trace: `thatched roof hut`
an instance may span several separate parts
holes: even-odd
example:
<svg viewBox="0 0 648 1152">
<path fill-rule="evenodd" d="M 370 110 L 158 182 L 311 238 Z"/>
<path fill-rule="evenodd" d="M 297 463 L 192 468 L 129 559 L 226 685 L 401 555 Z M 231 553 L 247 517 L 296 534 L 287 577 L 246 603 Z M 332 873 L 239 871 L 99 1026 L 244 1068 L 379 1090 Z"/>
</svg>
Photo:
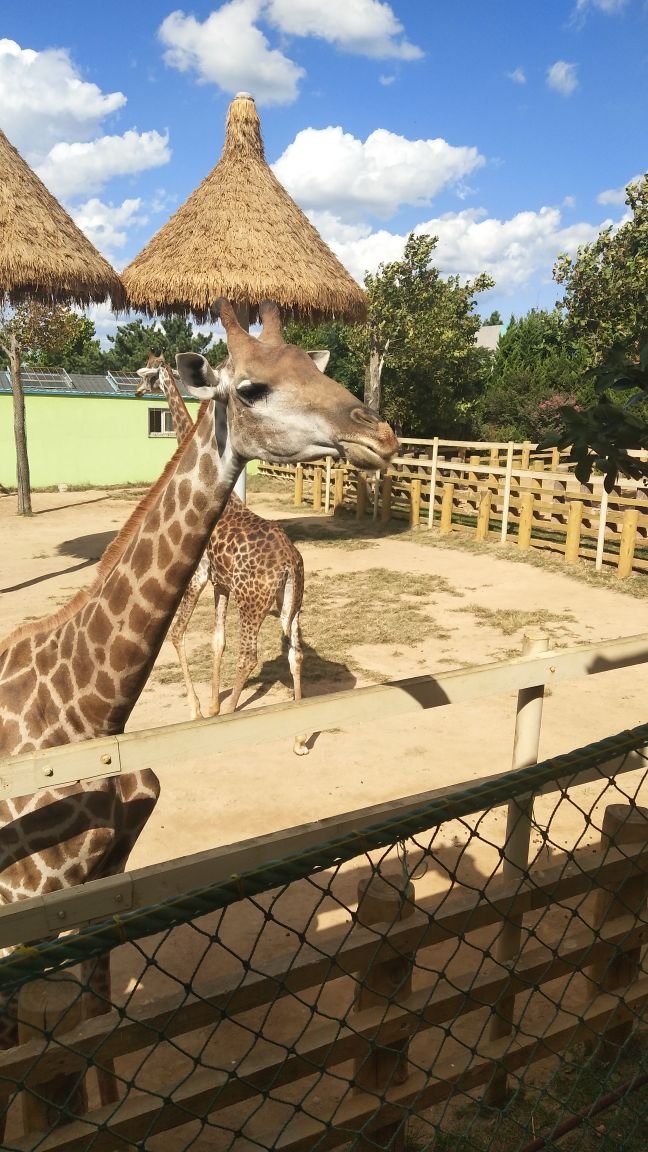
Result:
<svg viewBox="0 0 648 1152">
<path fill-rule="evenodd" d="M 118 275 L 82 232 L 0 130 L 0 303 L 3 298 L 15 305 L 29 296 L 45 302 L 66 301 L 83 306 L 93 302 L 103 302 L 108 296 L 115 311 L 124 307 L 125 293 Z"/>
<path fill-rule="evenodd" d="M 148 313 L 192 313 L 200 322 L 209 319 L 212 302 L 223 295 L 236 304 L 249 306 L 252 320 L 261 301 L 271 299 L 280 307 L 306 317 L 334 316 L 358 321 L 366 318 L 366 296 L 276 178 L 265 160 L 259 119 L 252 96 L 240 92 L 229 107 L 223 153 L 218 163 L 184 204 L 121 274 L 132 308 Z"/>
</svg>

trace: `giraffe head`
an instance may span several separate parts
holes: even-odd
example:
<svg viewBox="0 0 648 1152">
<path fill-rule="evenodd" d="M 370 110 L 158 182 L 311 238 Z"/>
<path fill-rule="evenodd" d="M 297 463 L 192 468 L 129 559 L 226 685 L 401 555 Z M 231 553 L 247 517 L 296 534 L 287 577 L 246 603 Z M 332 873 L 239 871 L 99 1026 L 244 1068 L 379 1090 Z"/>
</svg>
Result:
<svg viewBox="0 0 648 1152">
<path fill-rule="evenodd" d="M 160 369 L 164 366 L 173 376 L 175 373 L 163 355 L 157 356 L 151 350 L 148 355 L 147 366 L 137 370 L 137 374 L 141 379 L 141 383 L 136 387 L 135 395 L 140 396 L 154 392 L 165 392 L 160 377 Z"/>
<path fill-rule="evenodd" d="M 229 439 L 232 450 L 242 459 L 260 458 L 278 462 L 292 462 L 316 459 L 326 455 L 348 460 L 357 467 L 384 470 L 397 449 L 398 442 L 390 426 L 338 383 L 324 374 L 329 355 L 327 351 L 309 352 L 284 342 L 277 306 L 267 302 L 259 307 L 262 329 L 258 340 L 241 328 L 229 301 L 222 299 L 216 304 L 227 335 L 228 358 L 215 369 L 198 353 L 180 353 L 175 358 L 181 379 L 190 393 L 202 399 L 213 399 L 226 408 Z"/>
</svg>

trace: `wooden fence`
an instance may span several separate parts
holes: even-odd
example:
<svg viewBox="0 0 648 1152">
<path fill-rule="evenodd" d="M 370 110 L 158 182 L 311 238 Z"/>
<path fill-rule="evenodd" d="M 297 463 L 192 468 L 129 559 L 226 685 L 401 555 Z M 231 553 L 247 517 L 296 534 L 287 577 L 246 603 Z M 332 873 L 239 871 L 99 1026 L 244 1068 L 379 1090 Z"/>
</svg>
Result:
<svg viewBox="0 0 648 1152">
<path fill-rule="evenodd" d="M 378 879 L 360 885 L 352 930 L 308 928 L 294 949 L 232 977 L 216 976 L 194 996 L 188 990 L 68 1027 L 34 1040 L 28 1031 L 19 1047 L 0 1055 L 0 1094 L 7 1082 L 24 1084 L 26 1130 L 9 1145 L 18 1152 L 38 1147 L 51 1152 L 107 1152 L 210 1116 L 223 1132 L 226 1108 L 250 1105 L 250 1139 L 259 1147 L 298 1152 L 340 1147 L 361 1130 L 367 1147 L 384 1146 L 414 1100 L 417 1110 L 488 1083 L 491 1104 L 503 1101 L 507 1074 L 597 1035 L 616 1035 L 648 1007 L 648 979 L 641 974 L 637 952 L 647 940 L 648 813 L 636 806 L 644 794 L 634 787 L 632 804 L 606 814 L 603 843 L 558 856 L 539 873 L 530 868 L 531 803 L 511 799 L 502 848 L 503 869 L 479 890 L 456 886 L 452 892 L 415 901 L 410 887 L 400 891 Z M 648 634 L 603 644 L 550 652 L 544 636 L 527 639 L 522 657 L 485 667 L 411 679 L 239 714 L 47 750 L 0 761 L 0 785 L 7 796 L 72 780 L 167 763 L 300 732 L 394 716 L 518 688 L 513 768 L 536 764 L 545 685 L 648 662 Z M 463 785 L 401 799 L 267 836 L 1 908 L 0 946 L 15 945 L 181 894 L 321 845 L 350 831 L 362 843 L 362 832 L 434 798 L 460 796 Z M 157 1043 L 199 1032 L 211 1030 L 282 1000 L 306 993 L 306 1001 L 317 1005 L 325 987 L 342 980 L 361 989 L 351 1018 L 346 997 L 342 1014 L 315 1011 L 294 1044 L 262 1045 L 219 1067 L 198 1067 L 193 1073 L 129 1093 L 120 1105 L 90 1111 L 41 1138 L 31 1105 L 89 1065 L 144 1052 Z M 344 1092 L 333 1100 L 322 1090 L 276 1130 L 260 1105 L 262 1096 L 328 1075 Z M 573 804 L 580 786 L 646 768 L 643 750 L 580 772 L 576 763 L 570 781 L 550 779 L 538 794 L 564 793 Z M 577 913 L 568 933 L 562 926 L 554 948 L 523 921 L 601 890 L 591 920 Z M 524 1031 L 513 1040 L 516 997 L 551 984 L 560 1007 L 534 1031 L 525 1012 Z M 438 979 L 435 948 L 456 940 L 451 983 Z M 596 985 L 585 984 L 577 996 L 554 991 L 582 967 L 597 975 Z M 484 951 L 478 933 L 498 929 L 475 973 L 475 949 Z M 456 1021 L 475 1020 L 471 1044 L 453 1032 Z M 415 1067 L 407 1063 L 408 1044 L 423 1036 Z M 415 992 L 403 970 L 403 956 L 418 972 Z M 25 1018 L 31 985 L 26 984 L 19 1013 Z M 342 1066 L 353 1060 L 353 1092 Z"/>
<path fill-rule="evenodd" d="M 436 527 L 443 536 L 456 532 L 471 533 L 475 539 L 513 543 L 519 550 L 542 549 L 560 554 L 568 565 L 590 559 L 598 572 L 606 565 L 614 567 L 620 579 L 636 571 L 648 571 L 648 489 L 640 482 L 625 480 L 608 495 L 601 476 L 592 477 L 588 485 L 579 484 L 565 458 L 555 450 L 538 454 L 531 444 L 452 442 L 437 439 L 433 441 L 402 440 L 402 450 L 385 475 L 364 473 L 328 459 L 308 464 L 277 466 L 261 464 L 260 472 L 293 481 L 296 507 L 308 502 L 314 511 L 333 512 L 340 507 L 354 508 L 359 521 L 369 517 L 387 524 L 392 519 L 406 519 L 412 527 Z"/>
</svg>

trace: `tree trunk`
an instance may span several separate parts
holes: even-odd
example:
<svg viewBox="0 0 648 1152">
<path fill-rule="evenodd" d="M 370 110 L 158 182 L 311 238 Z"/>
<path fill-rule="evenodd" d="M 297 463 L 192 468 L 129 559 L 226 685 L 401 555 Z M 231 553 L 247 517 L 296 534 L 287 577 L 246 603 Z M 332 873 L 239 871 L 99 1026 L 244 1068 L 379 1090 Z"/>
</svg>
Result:
<svg viewBox="0 0 648 1152">
<path fill-rule="evenodd" d="M 25 402 L 21 379 L 20 349 L 15 335 L 12 335 L 9 351 L 10 373 L 14 404 L 14 430 L 16 453 L 17 494 L 17 515 L 32 515 L 30 480 L 26 433 L 25 410 Z"/>
<path fill-rule="evenodd" d="M 384 364 L 389 345 L 388 339 L 382 351 L 379 350 L 376 333 L 372 330 L 370 338 L 369 360 L 365 380 L 364 403 L 376 411 L 380 411 L 381 395 L 381 377 Z"/>
</svg>

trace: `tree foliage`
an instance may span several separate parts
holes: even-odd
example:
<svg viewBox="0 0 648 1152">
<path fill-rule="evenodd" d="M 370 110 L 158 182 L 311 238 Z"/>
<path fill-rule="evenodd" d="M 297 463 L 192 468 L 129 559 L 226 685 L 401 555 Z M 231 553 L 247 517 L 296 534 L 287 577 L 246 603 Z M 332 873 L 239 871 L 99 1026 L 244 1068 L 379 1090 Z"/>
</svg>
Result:
<svg viewBox="0 0 648 1152">
<path fill-rule="evenodd" d="M 0 331 L 0 343 L 6 344 L 13 334 L 20 348 L 23 363 L 47 367 L 64 367 L 70 371 L 90 372 L 101 371 L 103 354 L 92 322 L 63 304 L 44 303 L 31 299 L 17 306 L 10 315 L 4 316 Z"/>
<path fill-rule="evenodd" d="M 463 285 L 456 275 L 444 280 L 432 263 L 437 237 L 410 234 L 401 260 L 381 265 L 376 273 L 367 275 L 365 282 L 369 303 L 368 323 L 364 328 L 352 330 L 349 345 L 357 365 L 380 365 L 381 410 L 390 423 L 412 435 L 458 435 L 469 427 L 474 406 L 483 388 L 490 363 L 490 353 L 476 346 L 475 340 L 481 321 L 475 310 L 475 296 L 493 286 L 493 280 L 484 273 Z"/>
<path fill-rule="evenodd" d="M 587 362 L 587 351 L 581 342 L 568 338 L 562 314 L 558 311 L 533 310 L 519 319 L 512 317 L 505 331 L 501 336 L 493 359 L 492 370 L 478 408 L 478 433 L 487 440 L 539 440 L 555 427 L 560 407 L 569 403 L 581 406 L 592 398 L 591 387 L 584 379 Z"/>
<path fill-rule="evenodd" d="M 648 172 L 642 180 L 628 187 L 626 198 L 631 217 L 615 231 L 610 227 L 604 229 L 593 243 L 580 248 L 575 260 L 562 256 L 554 269 L 555 280 L 565 285 L 566 327 L 584 341 L 589 349 L 592 365 L 590 374 L 596 399 L 595 404 L 582 413 L 567 405 L 561 411 L 561 427 L 546 443 L 570 448 L 580 480 L 588 479 L 594 467 L 605 473 L 605 486 L 610 490 L 619 474 L 635 478 L 648 477 L 648 465 L 629 455 L 629 451 L 648 447 L 648 212 Z"/>
<path fill-rule="evenodd" d="M 147 325 L 140 318 L 118 327 L 115 335 L 107 337 L 112 346 L 105 355 L 105 367 L 114 371 L 135 371 L 146 363 L 149 352 L 162 355 L 173 364 L 177 352 L 192 351 L 205 355 L 213 364 L 223 358 L 227 347 L 220 341 L 210 348 L 214 336 L 194 331 L 190 321 L 182 317 L 171 317 Z"/>
</svg>

